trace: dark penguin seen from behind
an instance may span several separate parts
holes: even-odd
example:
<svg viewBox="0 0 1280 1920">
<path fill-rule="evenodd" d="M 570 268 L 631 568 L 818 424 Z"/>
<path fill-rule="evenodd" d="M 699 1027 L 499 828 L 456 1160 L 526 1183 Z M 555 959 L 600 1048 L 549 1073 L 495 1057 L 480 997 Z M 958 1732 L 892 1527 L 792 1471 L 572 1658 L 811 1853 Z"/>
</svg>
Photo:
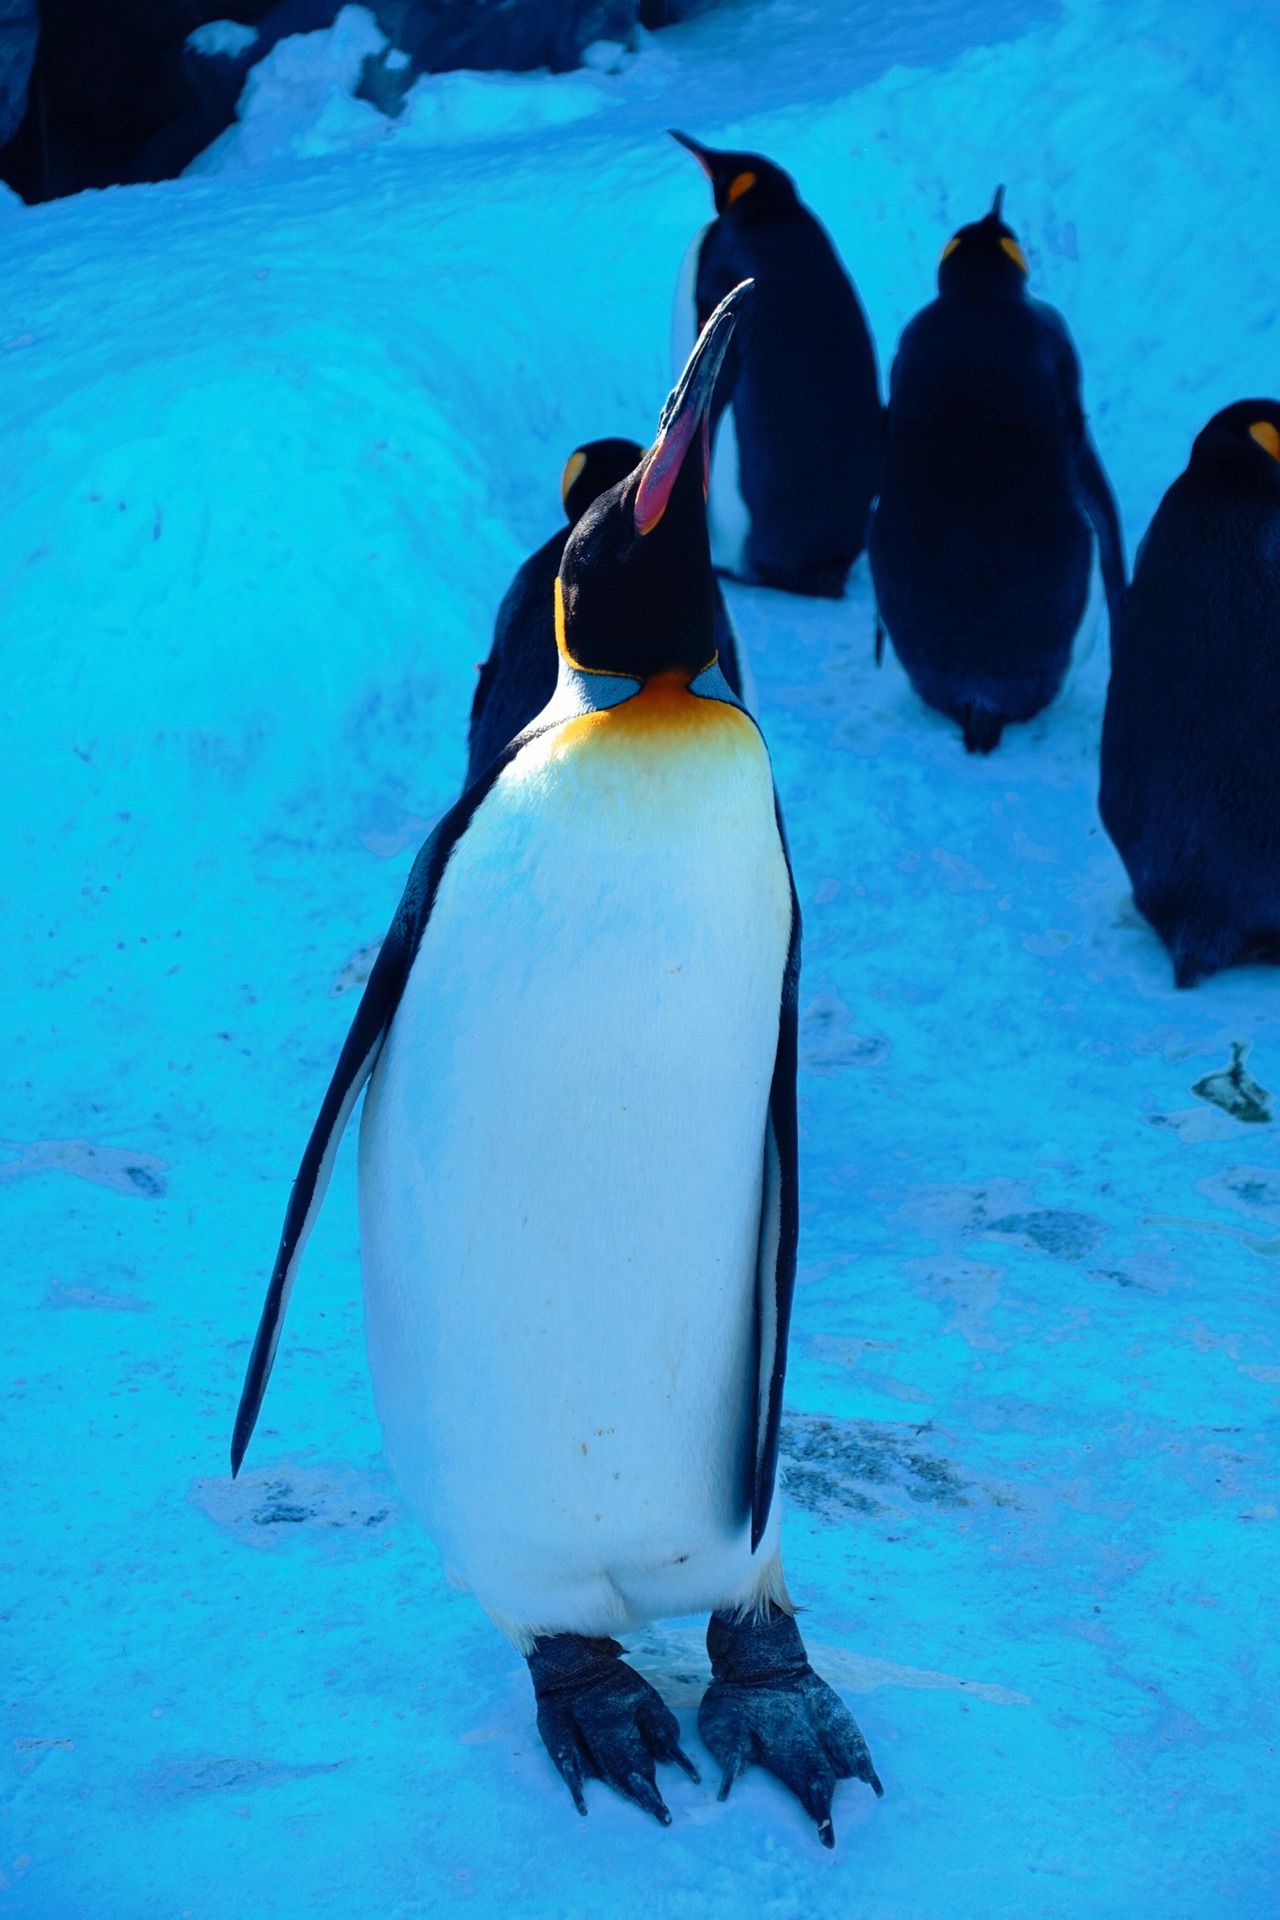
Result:
<svg viewBox="0 0 1280 1920">
<path fill-rule="evenodd" d="M 1257 960 L 1280 962 L 1280 401 L 1257 399 L 1240 401 L 1215 415 L 1196 438 L 1187 467 L 1166 493 L 1141 544 L 1115 640 L 1102 740 L 1100 811 L 1128 871 L 1137 905 L 1171 952 L 1177 985 L 1183 988 L 1220 969 Z"/>
<path fill-rule="evenodd" d="M 604 438 L 580 445 L 568 458 L 561 478 L 561 497 L 568 522 L 520 566 L 498 608 L 490 653 L 480 670 L 470 716 L 466 786 L 470 786 L 551 699 L 557 685 L 558 661 L 554 621 L 554 586 L 564 550 L 573 529 L 596 499 L 619 483 L 641 463 L 645 451 L 637 442 L 623 438 Z M 722 595 L 716 586 L 716 638 L 720 668 L 735 694 L 743 696 L 736 639 Z"/>
<path fill-rule="evenodd" d="M 699 1708 L 699 1731 L 718 1764 L 721 1798 L 752 1763 L 770 1768 L 798 1797 L 830 1847 L 836 1782 L 856 1777 L 881 1790 L 864 1739 L 839 1697 L 810 1667 L 783 1579 L 776 1469 L 799 1221 L 796 1085 L 800 915 L 765 743 L 716 665 L 715 596 L 705 514 L 705 415 L 746 286 L 710 318 L 635 470 L 591 505 L 567 541 L 554 590 L 559 676 L 553 700 L 444 815 L 419 855 L 326 1092 L 294 1185 L 235 1424 L 231 1466 L 238 1471 L 264 1396 L 297 1266 L 362 1086 L 358 1192 L 366 1341 L 378 1418 L 391 1468 L 453 1579 L 469 1589 L 528 1662 L 541 1738 L 581 1814 L 596 1778 L 669 1825 L 655 1769 L 669 1763 L 698 1780 L 673 1712 L 623 1655 L 622 1637 L 656 1618 L 702 1613 L 712 1676 Z"/>
<path fill-rule="evenodd" d="M 1117 507 L 1082 413 L 1079 364 L 1068 330 L 1056 310 L 1028 296 L 1026 258 L 1002 215 L 1002 188 L 988 215 L 958 231 L 944 248 L 938 270 L 938 297 L 905 327 L 891 373 L 883 479 L 868 546 L 880 618 L 916 690 L 926 702 L 960 722 L 969 752 L 990 752 L 1008 723 L 1029 720 L 1059 693 L 1087 606 L 1095 538 L 1113 633 L 1125 582 Z"/>
<path fill-rule="evenodd" d="M 723 571 L 750 582 L 810 595 L 841 597 L 849 567 L 863 550 L 880 468 L 882 416 L 874 349 L 859 299 L 823 227 L 800 200 L 790 176 L 760 154 L 714 150 L 673 129 L 673 137 L 693 153 L 712 183 L 717 217 L 699 237 L 687 266 L 700 327 L 725 293 L 746 276 L 755 281 L 753 314 L 732 343 L 712 416 L 718 447 L 709 503 L 714 559 Z M 678 306 L 689 297 L 682 285 Z"/>
</svg>

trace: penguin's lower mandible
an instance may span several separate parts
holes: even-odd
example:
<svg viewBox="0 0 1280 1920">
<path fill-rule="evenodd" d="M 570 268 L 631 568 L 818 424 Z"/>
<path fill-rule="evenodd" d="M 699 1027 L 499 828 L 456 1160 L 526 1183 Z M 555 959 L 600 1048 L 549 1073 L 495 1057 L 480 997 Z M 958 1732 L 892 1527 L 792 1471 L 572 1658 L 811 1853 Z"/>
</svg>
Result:
<svg viewBox="0 0 1280 1920">
<path fill-rule="evenodd" d="M 617 1637 L 658 1617 L 706 1611 L 712 1675 L 698 1727 L 721 1772 L 720 1796 L 755 1761 L 791 1787 L 832 1846 L 831 1799 L 841 1777 L 880 1786 L 856 1722 L 808 1663 L 782 1577 L 776 1488 L 779 1422 L 797 1244 L 796 1004 L 801 926 L 766 746 L 717 666 L 705 497 L 708 406 L 747 284 L 729 294 L 705 326 L 639 466 L 587 509 L 566 544 L 555 588 L 559 678 L 552 700 L 446 814 L 420 853 L 343 1049 L 294 1185 L 235 1427 L 231 1463 L 237 1471 L 261 1403 L 298 1261 L 359 1090 L 369 1081 L 360 1134 L 359 1195 L 368 1356 L 386 1450 L 407 1499 L 442 1555 L 529 1661 L 542 1740 L 583 1814 L 585 1780 L 597 1777 L 668 1824 L 654 1765 L 671 1761 L 698 1778 L 660 1694 L 624 1661 Z"/>
</svg>

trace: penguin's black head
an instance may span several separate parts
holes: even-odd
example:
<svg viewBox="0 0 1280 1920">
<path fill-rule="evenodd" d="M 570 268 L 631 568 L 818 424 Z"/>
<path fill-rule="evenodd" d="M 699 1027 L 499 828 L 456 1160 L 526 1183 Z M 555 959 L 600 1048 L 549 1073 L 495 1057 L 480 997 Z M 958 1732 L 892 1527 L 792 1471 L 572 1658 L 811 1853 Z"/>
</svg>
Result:
<svg viewBox="0 0 1280 1920">
<path fill-rule="evenodd" d="M 968 288 L 1021 294 L 1024 289 L 1028 273 L 1027 261 L 1015 235 L 1002 219 L 1004 189 L 997 187 L 991 210 L 979 221 L 961 227 L 944 246 L 938 266 L 938 285 L 940 293 Z"/>
<path fill-rule="evenodd" d="M 588 507 L 565 544 L 556 587 L 556 636 L 561 654 L 572 666 L 646 681 L 656 673 L 678 671 L 691 678 L 715 660 L 715 598 L 705 506 L 709 466 L 708 415 L 715 383 L 735 322 L 753 283 L 746 280 L 725 297 L 708 320 L 660 416 L 655 439 L 630 473 Z"/>
<path fill-rule="evenodd" d="M 622 438 L 605 438 L 585 443 L 572 452 L 564 467 L 561 480 L 561 499 L 570 525 L 576 525 L 591 504 L 602 494 L 616 485 L 633 471 L 643 457 L 644 450 L 637 442 Z"/>
<path fill-rule="evenodd" d="M 1188 470 L 1198 477 L 1219 479 L 1265 491 L 1271 498 L 1280 497 L 1280 402 L 1268 399 L 1250 399 L 1234 403 L 1211 418 L 1194 441 Z"/>
<path fill-rule="evenodd" d="M 711 183 L 717 214 L 723 214 L 731 207 L 739 208 L 746 214 L 796 206 L 796 190 L 790 176 L 762 155 L 738 151 L 719 151 L 707 148 L 683 132 L 669 128 L 670 135 L 694 155 Z"/>
</svg>

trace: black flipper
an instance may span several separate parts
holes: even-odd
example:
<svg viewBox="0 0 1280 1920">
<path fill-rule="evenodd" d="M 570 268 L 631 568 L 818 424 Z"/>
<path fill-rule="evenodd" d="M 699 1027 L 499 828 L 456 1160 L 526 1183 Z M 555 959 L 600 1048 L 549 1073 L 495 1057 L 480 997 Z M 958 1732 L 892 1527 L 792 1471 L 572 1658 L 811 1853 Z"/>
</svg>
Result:
<svg viewBox="0 0 1280 1920">
<path fill-rule="evenodd" d="M 759 1365 L 755 1455 L 753 1464 L 751 1545 L 753 1553 L 762 1539 L 771 1509 L 777 1466 L 782 1399 L 797 1258 L 799 1216 L 796 1084 L 801 917 L 780 808 L 776 818 L 791 886 L 791 934 L 782 985 L 778 1042 L 770 1094 L 764 1158 L 764 1177 L 757 1265 L 757 1326 Z"/>
<path fill-rule="evenodd" d="M 1085 429 L 1077 455 L 1077 477 L 1084 506 L 1092 523 L 1098 544 L 1099 561 L 1107 600 L 1110 633 L 1113 644 L 1117 633 L 1121 603 L 1126 585 L 1122 532 L 1115 498 L 1093 442 Z"/>
<path fill-rule="evenodd" d="M 306 1147 L 288 1201 L 282 1233 L 238 1407 L 231 1446 L 232 1476 L 237 1475 L 257 1419 L 274 1361 L 288 1301 L 301 1255 L 325 1194 L 342 1135 L 363 1085 L 373 1071 L 418 951 L 448 858 L 502 769 L 535 734 L 531 731 L 520 735 L 446 813 L 417 855 L 401 900 L 368 981 Z"/>
</svg>

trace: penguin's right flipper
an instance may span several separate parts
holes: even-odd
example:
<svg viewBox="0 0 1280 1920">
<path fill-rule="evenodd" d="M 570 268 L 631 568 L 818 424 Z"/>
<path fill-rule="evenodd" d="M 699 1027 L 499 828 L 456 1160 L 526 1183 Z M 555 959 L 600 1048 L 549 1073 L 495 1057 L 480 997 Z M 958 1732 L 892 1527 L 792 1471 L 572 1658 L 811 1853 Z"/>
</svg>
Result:
<svg viewBox="0 0 1280 1920">
<path fill-rule="evenodd" d="M 801 918 L 780 804 L 776 804 L 776 818 L 791 885 L 791 931 L 781 990 L 779 1032 L 765 1132 L 761 1214 L 757 1256 L 757 1347 L 759 1364 L 751 1490 L 751 1550 L 754 1555 L 764 1535 L 774 1496 L 789 1329 L 794 1291 L 799 1229 L 797 1096 L 798 1018 Z"/>
<path fill-rule="evenodd" d="M 322 1202 L 347 1121 L 381 1051 L 427 925 L 444 869 L 456 844 L 502 769 L 539 729 L 531 728 L 516 738 L 443 817 L 420 850 L 390 928 L 372 970 L 311 1133 L 289 1197 L 282 1233 L 236 1414 L 231 1449 L 232 1476 L 237 1475 L 265 1395 L 299 1261 Z"/>
<path fill-rule="evenodd" d="M 549 1754 L 570 1791 L 580 1815 L 587 1815 L 583 1778 L 598 1778 L 667 1826 L 672 1818 L 656 1786 L 655 1762 L 677 1763 L 695 1783 L 701 1778 L 694 1763 L 680 1748 L 678 1723 L 655 1689 L 621 1659 L 622 1647 L 612 1639 L 562 1633 L 538 1638 L 527 1657 L 535 1690 L 538 1729 Z"/>
<path fill-rule="evenodd" d="M 1086 511 L 1092 523 L 1098 546 L 1099 561 L 1107 602 L 1110 636 L 1114 646 L 1118 627 L 1120 608 L 1126 585 L 1122 532 L 1117 505 L 1109 482 L 1091 438 L 1085 429 L 1077 458 L 1077 477 Z"/>
</svg>

